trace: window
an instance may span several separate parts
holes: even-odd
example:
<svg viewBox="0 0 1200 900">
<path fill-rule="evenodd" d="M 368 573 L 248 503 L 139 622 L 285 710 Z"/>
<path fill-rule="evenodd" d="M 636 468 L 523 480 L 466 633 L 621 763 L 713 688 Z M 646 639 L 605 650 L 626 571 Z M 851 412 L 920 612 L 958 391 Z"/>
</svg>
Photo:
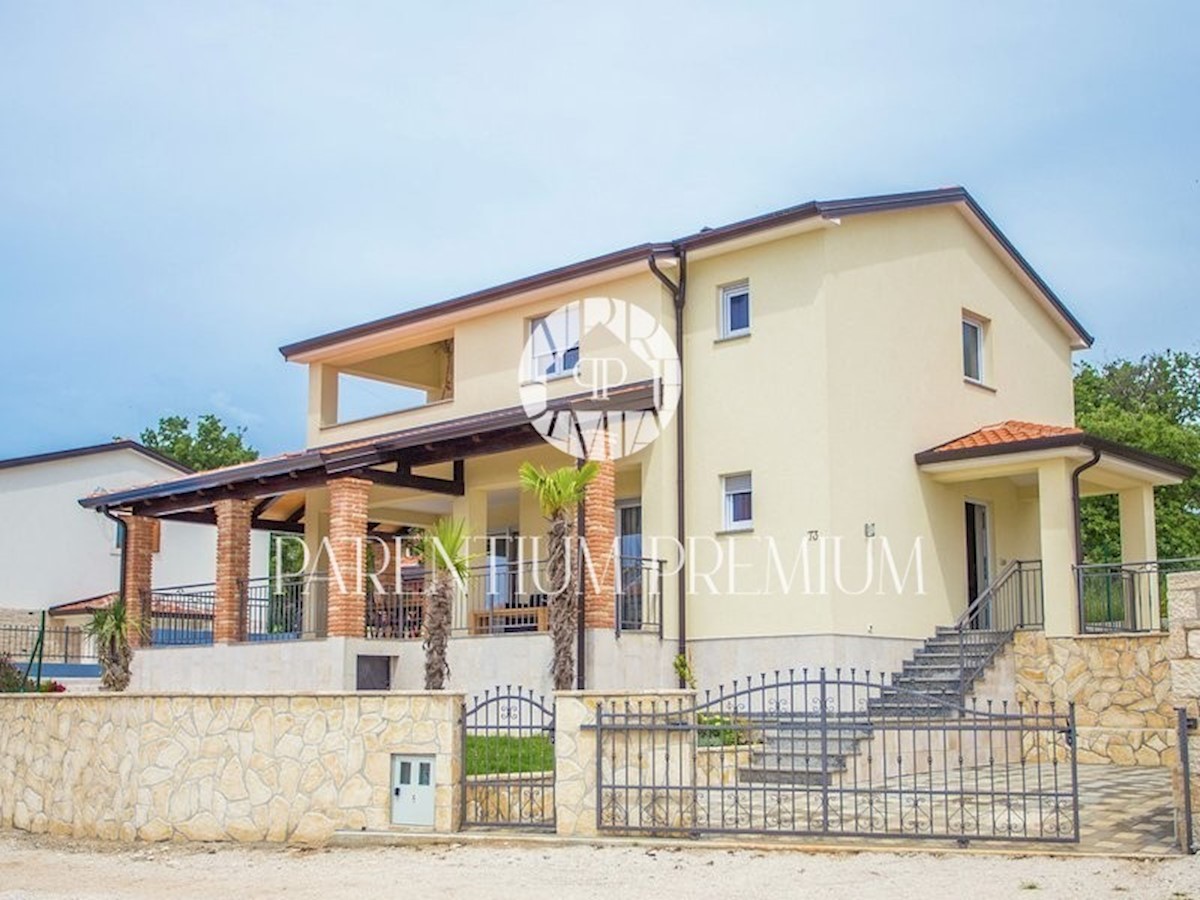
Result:
<svg viewBox="0 0 1200 900">
<path fill-rule="evenodd" d="M 542 380 L 565 376 L 574 372 L 579 363 L 580 349 L 580 334 L 579 309 L 577 304 L 571 304 L 550 315 L 537 317 L 530 320 L 529 361 L 529 379 Z"/>
<path fill-rule="evenodd" d="M 962 321 L 963 365 L 963 371 L 964 377 L 972 381 L 982 383 L 984 379 L 984 325 L 981 321 L 965 316 Z"/>
<path fill-rule="evenodd" d="M 724 529 L 728 531 L 749 529 L 753 526 L 752 509 L 752 482 L 750 473 L 734 474 L 722 477 L 724 502 Z"/>
<path fill-rule="evenodd" d="M 727 338 L 750 334 L 750 292 L 748 282 L 742 282 L 721 288 L 721 336 Z"/>
</svg>

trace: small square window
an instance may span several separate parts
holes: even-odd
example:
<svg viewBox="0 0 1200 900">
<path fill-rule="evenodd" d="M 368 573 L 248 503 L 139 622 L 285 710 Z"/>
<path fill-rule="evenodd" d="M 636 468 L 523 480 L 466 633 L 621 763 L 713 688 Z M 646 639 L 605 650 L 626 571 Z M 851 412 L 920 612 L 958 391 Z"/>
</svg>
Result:
<svg viewBox="0 0 1200 900">
<path fill-rule="evenodd" d="M 577 304 L 571 304 L 547 316 L 535 317 L 529 321 L 530 335 L 528 344 L 527 377 L 533 381 L 543 381 L 572 374 L 580 363 L 580 332 L 579 309 Z"/>
<path fill-rule="evenodd" d="M 742 282 L 721 288 L 721 335 L 726 338 L 750 334 L 750 291 L 748 282 Z"/>
<path fill-rule="evenodd" d="M 748 530 L 753 526 L 752 481 L 750 472 L 723 476 L 722 480 L 724 509 L 724 530 Z"/>
<path fill-rule="evenodd" d="M 963 373 L 965 378 L 973 381 L 982 383 L 984 379 L 984 325 L 981 321 L 965 316 L 962 321 Z"/>
</svg>

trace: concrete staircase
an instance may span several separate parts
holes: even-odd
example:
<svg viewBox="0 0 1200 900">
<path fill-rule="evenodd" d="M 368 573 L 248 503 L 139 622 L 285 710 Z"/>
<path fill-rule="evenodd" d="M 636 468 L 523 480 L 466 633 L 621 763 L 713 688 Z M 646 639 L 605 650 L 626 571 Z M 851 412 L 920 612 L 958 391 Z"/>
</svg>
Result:
<svg viewBox="0 0 1200 900">
<path fill-rule="evenodd" d="M 943 717 L 951 715 L 962 705 L 964 694 L 969 694 L 992 660 L 1012 637 L 1008 632 L 968 631 L 960 651 L 959 636 L 955 628 L 939 628 L 891 680 L 890 684 L 873 693 L 863 709 L 830 713 L 822 719 L 819 712 L 776 713 L 756 726 L 749 764 L 739 769 L 739 780 L 746 783 L 823 786 L 831 783 L 849 767 L 863 742 L 869 739 L 881 720 Z"/>
<path fill-rule="evenodd" d="M 940 627 L 891 680 L 891 684 L 869 700 L 868 710 L 873 718 L 884 717 L 945 716 L 960 706 L 996 654 L 1012 637 L 1006 632 L 967 630 L 961 649 L 958 630 L 950 627 Z"/>
</svg>

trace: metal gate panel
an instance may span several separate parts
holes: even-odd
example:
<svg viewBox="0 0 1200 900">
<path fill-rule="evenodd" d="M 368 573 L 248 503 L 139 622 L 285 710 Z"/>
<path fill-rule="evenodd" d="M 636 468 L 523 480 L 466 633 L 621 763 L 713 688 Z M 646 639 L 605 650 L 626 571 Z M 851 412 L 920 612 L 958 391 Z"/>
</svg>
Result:
<svg viewBox="0 0 1200 900">
<path fill-rule="evenodd" d="M 553 703 L 527 689 L 510 686 L 487 691 L 466 706 L 463 717 L 463 797 L 462 820 L 464 827 L 495 826 L 554 830 L 555 822 L 554 780 L 554 740 L 555 718 Z"/>
<path fill-rule="evenodd" d="M 741 681 L 692 703 L 678 698 L 607 703 L 597 710 L 597 828 L 604 832 L 683 834 L 730 833 L 1057 842 L 1079 841 L 1074 708 L 962 702 L 954 695 L 917 693 L 894 687 L 868 673 L 799 670 Z"/>
</svg>

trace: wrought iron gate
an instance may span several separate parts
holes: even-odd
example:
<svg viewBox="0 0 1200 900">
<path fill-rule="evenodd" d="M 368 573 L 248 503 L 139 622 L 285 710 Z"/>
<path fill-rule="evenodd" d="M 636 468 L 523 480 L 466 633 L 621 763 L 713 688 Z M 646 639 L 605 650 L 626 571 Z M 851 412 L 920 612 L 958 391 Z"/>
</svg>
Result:
<svg viewBox="0 0 1200 900">
<path fill-rule="evenodd" d="M 464 778 L 462 820 L 464 826 L 513 826 L 553 830 L 555 823 L 554 783 L 554 740 L 555 718 L 553 703 L 523 688 L 510 686 L 487 691 L 467 704 L 463 718 L 463 757 L 461 770 Z"/>
<path fill-rule="evenodd" d="M 1006 704 L 960 703 L 957 694 L 919 694 L 895 688 L 867 674 L 801 670 L 744 680 L 692 703 L 676 699 L 608 703 L 596 711 L 597 829 L 607 832 L 794 834 L 1021 841 L 1078 842 L 1079 826 L 1074 709 L 1043 706 L 1015 709 Z"/>
</svg>

